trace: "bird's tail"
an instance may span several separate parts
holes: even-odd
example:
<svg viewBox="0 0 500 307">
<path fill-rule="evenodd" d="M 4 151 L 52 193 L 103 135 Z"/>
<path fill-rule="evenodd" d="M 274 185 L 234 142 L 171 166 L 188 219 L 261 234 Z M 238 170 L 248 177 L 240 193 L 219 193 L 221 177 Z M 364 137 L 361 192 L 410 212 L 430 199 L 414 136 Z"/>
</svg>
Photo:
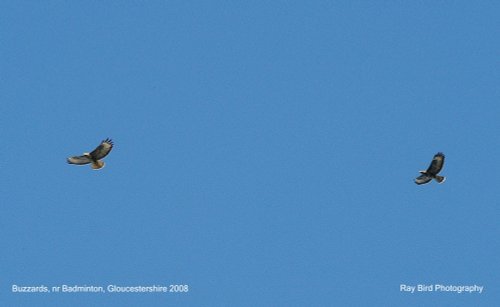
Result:
<svg viewBox="0 0 500 307">
<path fill-rule="evenodd" d="M 442 183 L 446 180 L 446 177 L 437 175 L 436 176 L 435 178 L 437 182 L 441 184 Z"/>
<path fill-rule="evenodd" d="M 104 167 L 105 163 L 102 161 L 98 160 L 94 162 L 93 161 L 91 165 L 92 169 L 97 170 L 98 170 Z"/>
</svg>

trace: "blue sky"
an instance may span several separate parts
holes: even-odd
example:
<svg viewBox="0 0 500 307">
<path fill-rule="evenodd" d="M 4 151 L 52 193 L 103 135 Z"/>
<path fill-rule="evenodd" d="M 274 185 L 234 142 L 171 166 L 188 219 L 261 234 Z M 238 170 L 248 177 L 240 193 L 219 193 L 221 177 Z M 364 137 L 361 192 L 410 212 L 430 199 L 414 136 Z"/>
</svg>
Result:
<svg viewBox="0 0 500 307">
<path fill-rule="evenodd" d="M 107 1 L 4 1 L 0 3 L 0 98 L 2 161 L 0 240 L 1 247 L 0 302 L 6 306 L 371 306 L 490 306 L 500 300 L 498 255 L 500 251 L 498 185 L 499 80 L 499 3 L 492 1 L 473 2 L 333 1 L 204 1 Z M 189 293 L 148 294 L 76 293 L 25 294 L 11 293 L 12 284 L 25 286 L 92 285 L 189 285 Z M 91 150 L 108 136 L 116 143 L 101 172 L 66 164 L 66 157 Z M 425 293 L 400 293 L 400 284 L 483 285 L 483 294 Z M 446 154 L 445 183 L 417 186 L 412 181 L 439 150 Z"/>
</svg>

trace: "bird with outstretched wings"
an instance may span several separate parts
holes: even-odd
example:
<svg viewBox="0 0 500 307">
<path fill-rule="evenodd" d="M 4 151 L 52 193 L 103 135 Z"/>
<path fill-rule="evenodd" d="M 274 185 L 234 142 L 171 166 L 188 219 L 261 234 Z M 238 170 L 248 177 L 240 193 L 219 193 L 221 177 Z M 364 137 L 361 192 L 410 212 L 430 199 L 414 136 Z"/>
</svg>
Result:
<svg viewBox="0 0 500 307">
<path fill-rule="evenodd" d="M 92 169 L 97 170 L 103 168 L 105 164 L 101 159 L 102 159 L 108 155 L 112 149 L 114 145 L 112 139 L 106 138 L 108 139 L 102 141 L 100 145 L 93 150 L 93 151 L 89 153 L 85 153 L 81 156 L 74 156 L 67 159 L 68 164 L 85 165 L 91 163 Z"/>
<path fill-rule="evenodd" d="M 433 159 L 430 165 L 427 170 L 423 171 L 420 171 L 421 175 L 416 178 L 415 179 L 415 183 L 419 185 L 428 183 L 433 179 L 435 179 L 438 183 L 442 183 L 445 181 L 446 177 L 437 175 L 442 169 L 444 165 L 444 163 L 445 157 L 443 153 L 439 152 L 433 157 Z"/>
</svg>

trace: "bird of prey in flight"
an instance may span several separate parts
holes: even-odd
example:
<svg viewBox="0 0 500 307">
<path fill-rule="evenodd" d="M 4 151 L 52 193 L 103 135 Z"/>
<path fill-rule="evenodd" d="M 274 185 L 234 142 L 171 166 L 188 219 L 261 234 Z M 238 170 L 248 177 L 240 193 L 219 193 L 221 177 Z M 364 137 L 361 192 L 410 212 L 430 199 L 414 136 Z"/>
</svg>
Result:
<svg viewBox="0 0 500 307">
<path fill-rule="evenodd" d="M 83 165 L 91 163 L 92 169 L 97 170 L 103 168 L 105 164 L 101 159 L 107 156 L 113 147 L 113 143 L 111 139 L 107 138 L 107 139 L 102 141 L 100 145 L 93 150 L 93 151 L 89 153 L 85 153 L 81 156 L 74 156 L 67 159 L 67 162 L 70 164 Z"/>
<path fill-rule="evenodd" d="M 438 183 L 442 183 L 445 181 L 446 177 L 437 175 L 441 170 L 443 168 L 445 157 L 443 153 L 439 152 L 433 157 L 433 159 L 430 165 L 427 170 L 423 171 L 420 171 L 421 175 L 416 178 L 415 179 L 415 183 L 419 185 L 428 183 L 433 179 L 435 179 Z"/>
</svg>

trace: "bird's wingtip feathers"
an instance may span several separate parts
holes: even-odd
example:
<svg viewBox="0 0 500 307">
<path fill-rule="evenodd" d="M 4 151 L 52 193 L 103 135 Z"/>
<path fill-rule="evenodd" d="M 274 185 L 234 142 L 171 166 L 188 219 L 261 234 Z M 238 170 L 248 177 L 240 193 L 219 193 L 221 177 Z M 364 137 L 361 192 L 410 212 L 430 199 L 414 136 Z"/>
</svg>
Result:
<svg viewBox="0 0 500 307">
<path fill-rule="evenodd" d="M 111 145 L 112 147 L 114 144 L 114 143 L 112 139 L 110 138 L 107 138 L 101 142 L 103 143 L 107 143 Z"/>
</svg>

